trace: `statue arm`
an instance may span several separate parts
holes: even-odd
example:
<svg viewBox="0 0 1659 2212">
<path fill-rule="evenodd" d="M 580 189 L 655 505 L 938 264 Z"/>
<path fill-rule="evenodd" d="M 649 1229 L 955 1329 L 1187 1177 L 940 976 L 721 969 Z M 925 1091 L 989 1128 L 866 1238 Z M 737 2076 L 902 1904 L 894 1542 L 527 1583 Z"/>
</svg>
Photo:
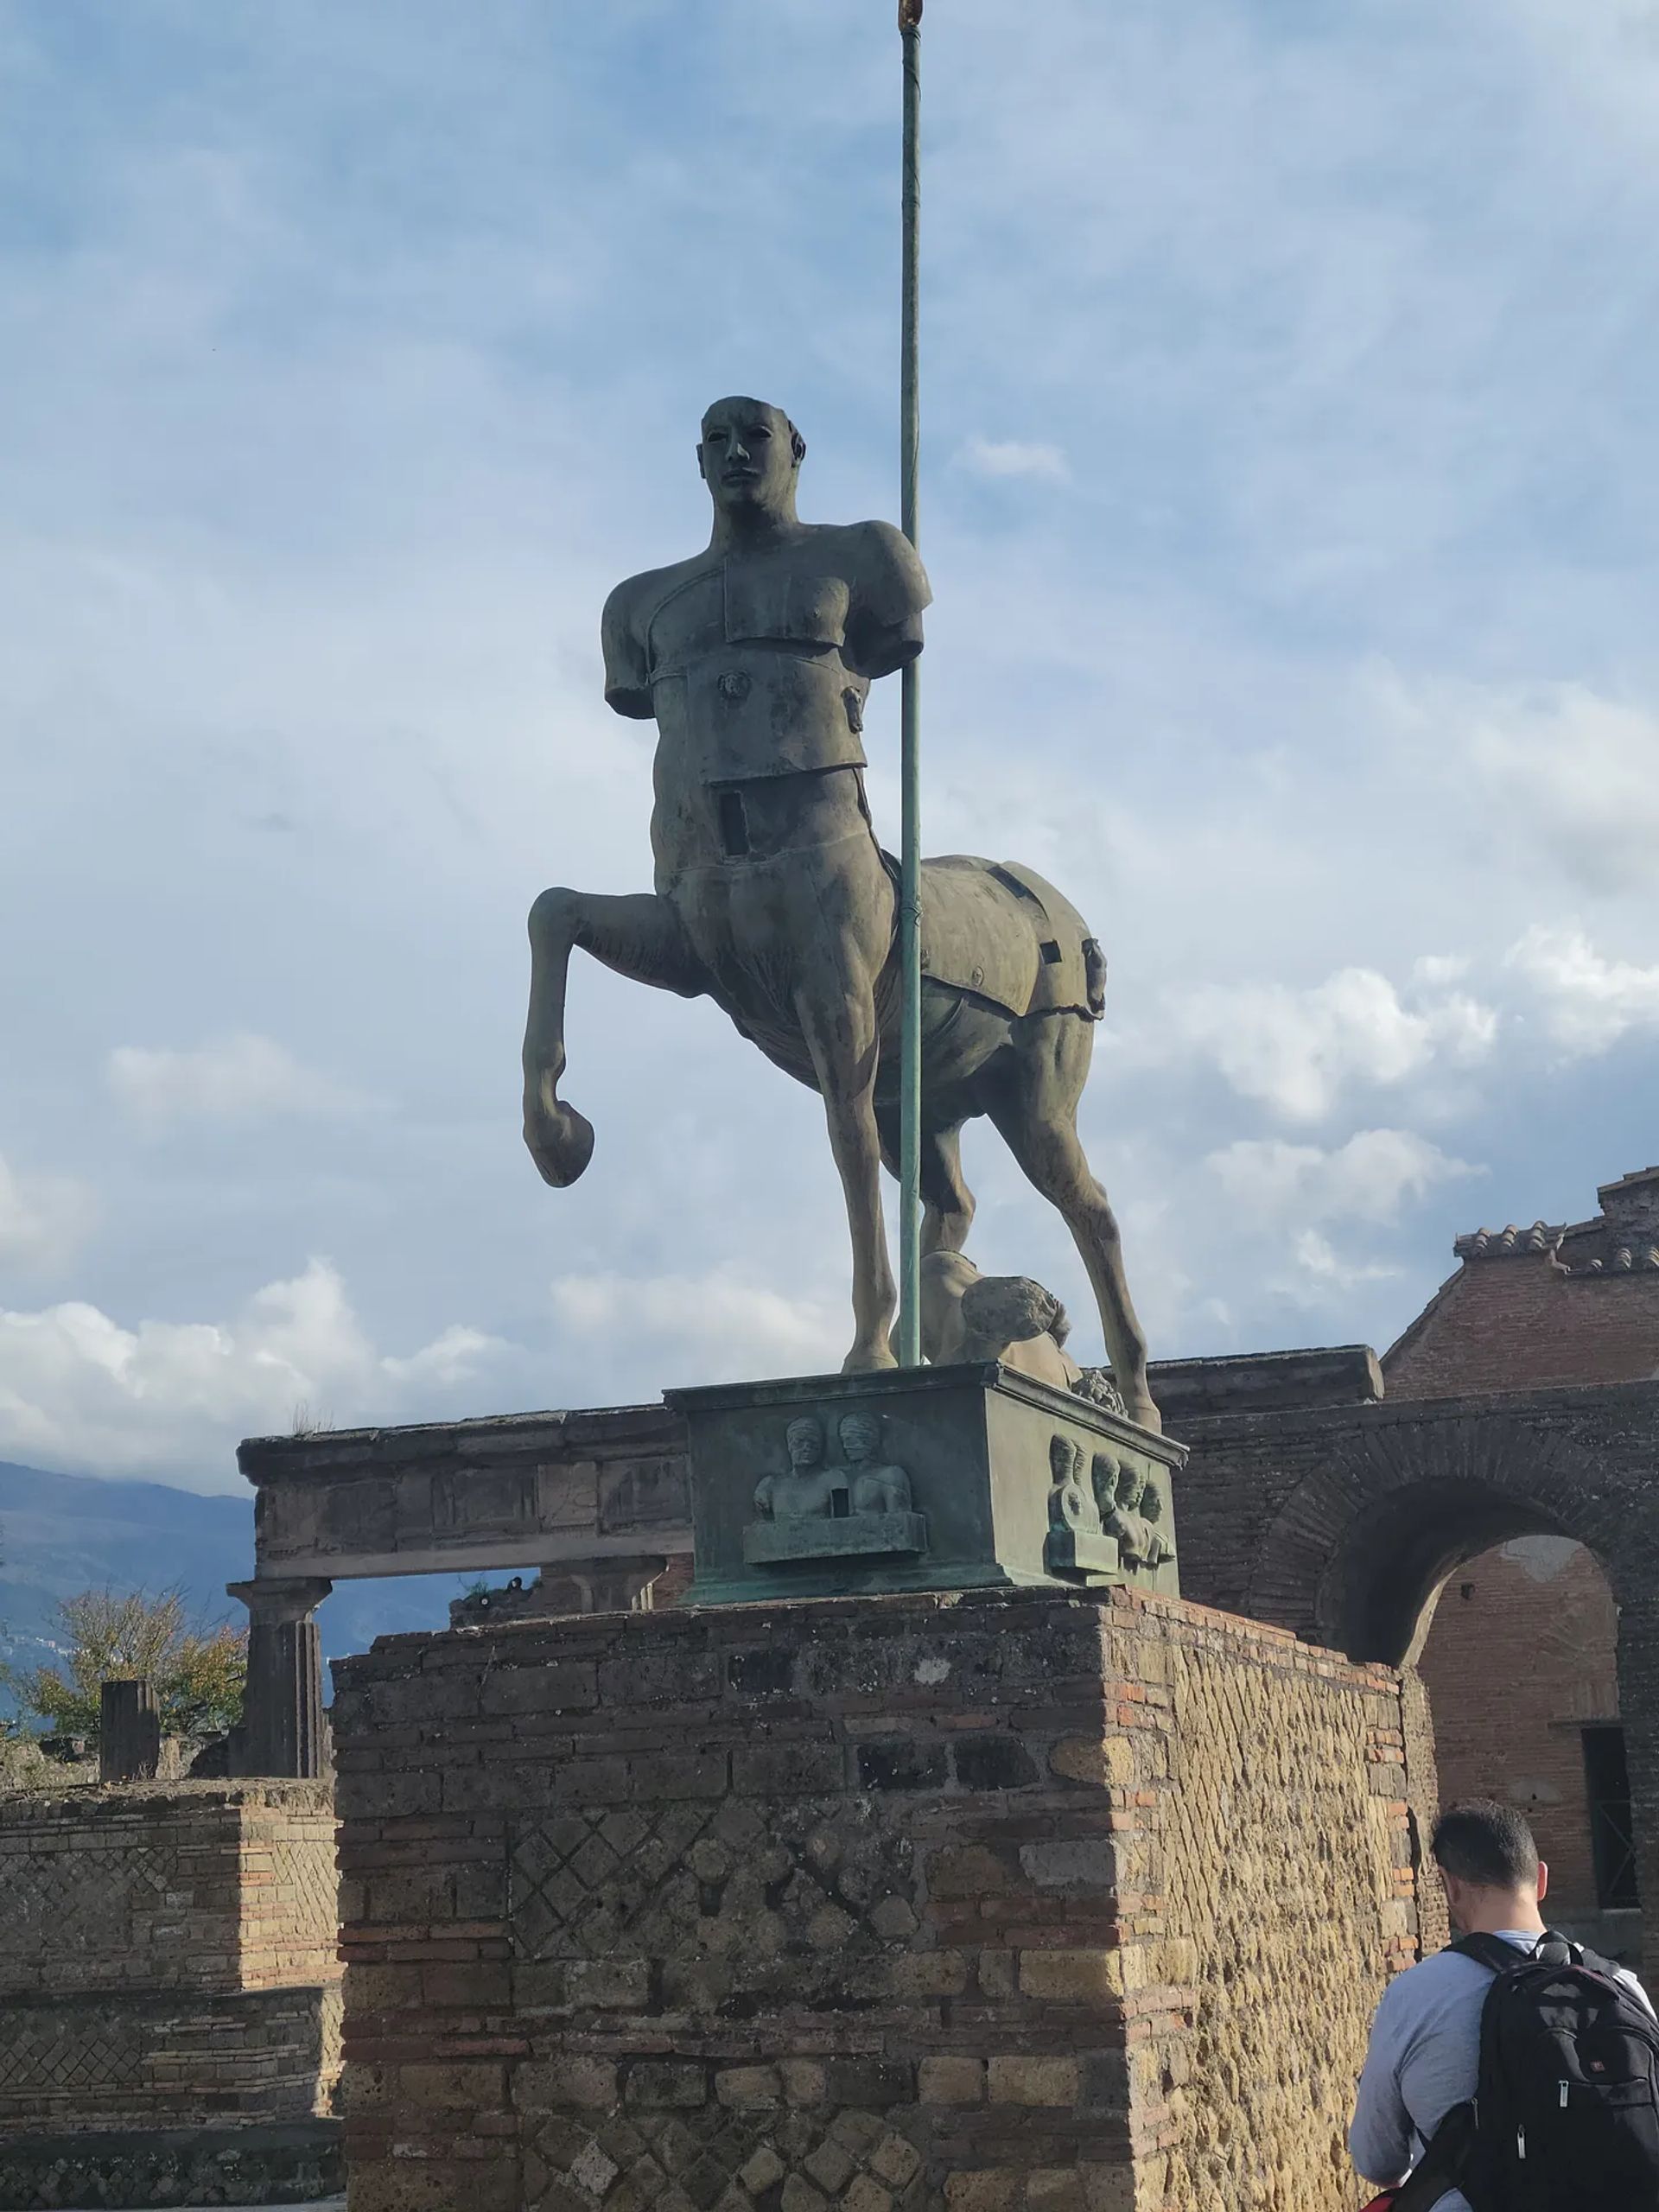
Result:
<svg viewBox="0 0 1659 2212">
<path fill-rule="evenodd" d="M 875 681 L 917 658 L 923 647 L 922 613 L 931 602 L 931 588 L 918 555 L 903 534 L 887 523 L 873 522 L 861 526 L 847 637 L 847 656 L 857 673 Z"/>
<path fill-rule="evenodd" d="M 605 676 L 604 695 L 607 704 L 619 714 L 632 719 L 652 719 L 653 707 L 644 647 L 634 629 L 632 594 L 626 582 L 613 590 L 605 605 L 601 620 L 601 642 Z"/>
</svg>

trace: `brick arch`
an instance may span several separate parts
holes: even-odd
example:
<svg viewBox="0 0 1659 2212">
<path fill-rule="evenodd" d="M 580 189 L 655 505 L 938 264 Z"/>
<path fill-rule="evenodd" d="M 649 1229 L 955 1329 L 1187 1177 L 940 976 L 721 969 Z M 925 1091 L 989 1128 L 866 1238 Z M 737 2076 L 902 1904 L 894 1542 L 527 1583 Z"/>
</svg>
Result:
<svg viewBox="0 0 1659 2212">
<path fill-rule="evenodd" d="M 1586 1545 L 1618 1597 L 1629 1559 L 1627 1502 L 1612 1505 L 1602 1494 L 1595 1462 L 1579 1436 L 1495 1409 L 1475 1419 L 1452 1420 L 1433 1414 L 1332 1435 L 1325 1456 L 1289 1491 L 1267 1530 L 1247 1581 L 1245 1611 L 1355 1658 L 1402 1663 L 1412 1652 L 1434 1592 L 1456 1567 L 1499 1542 L 1528 1534 L 1560 1535 Z"/>
</svg>

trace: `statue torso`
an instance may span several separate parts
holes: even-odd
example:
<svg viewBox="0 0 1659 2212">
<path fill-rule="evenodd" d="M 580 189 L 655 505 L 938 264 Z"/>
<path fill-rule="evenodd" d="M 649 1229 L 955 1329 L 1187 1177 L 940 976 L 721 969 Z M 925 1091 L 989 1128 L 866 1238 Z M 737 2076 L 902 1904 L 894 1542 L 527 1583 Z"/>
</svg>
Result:
<svg viewBox="0 0 1659 2212">
<path fill-rule="evenodd" d="M 804 525 L 764 548 L 707 554 L 629 579 L 611 595 L 603 625 L 607 697 L 621 713 L 654 717 L 658 728 L 655 834 L 660 868 L 670 871 L 724 855 L 711 788 L 864 765 L 862 713 L 872 676 L 884 673 L 879 641 L 918 625 L 928 585 L 912 550 L 889 525 L 875 523 L 843 526 Z"/>
<path fill-rule="evenodd" d="M 814 564 L 809 550 L 791 546 L 766 557 L 729 558 L 672 586 L 653 605 L 645 601 L 640 627 L 648 684 L 662 742 L 680 755 L 685 773 L 707 785 L 864 763 L 861 734 L 868 680 L 853 673 L 842 657 L 850 594 L 846 580 Z"/>
</svg>

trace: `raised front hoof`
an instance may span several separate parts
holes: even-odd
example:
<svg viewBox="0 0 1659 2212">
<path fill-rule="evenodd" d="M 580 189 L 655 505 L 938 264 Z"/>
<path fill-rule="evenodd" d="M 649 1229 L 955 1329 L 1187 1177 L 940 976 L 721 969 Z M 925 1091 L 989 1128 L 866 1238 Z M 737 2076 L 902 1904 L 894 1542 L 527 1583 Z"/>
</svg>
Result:
<svg viewBox="0 0 1659 2212">
<path fill-rule="evenodd" d="M 539 1109 L 526 1116 L 524 1139 L 543 1180 L 554 1188 L 563 1188 L 574 1183 L 588 1167 L 594 1149 L 594 1131 L 586 1118 L 569 1106 L 561 1105 L 552 1109 Z"/>
<path fill-rule="evenodd" d="M 899 1362 L 886 1344 L 868 1346 L 855 1345 L 842 1362 L 842 1373 L 848 1374 L 890 1370 L 897 1368 Z"/>
</svg>

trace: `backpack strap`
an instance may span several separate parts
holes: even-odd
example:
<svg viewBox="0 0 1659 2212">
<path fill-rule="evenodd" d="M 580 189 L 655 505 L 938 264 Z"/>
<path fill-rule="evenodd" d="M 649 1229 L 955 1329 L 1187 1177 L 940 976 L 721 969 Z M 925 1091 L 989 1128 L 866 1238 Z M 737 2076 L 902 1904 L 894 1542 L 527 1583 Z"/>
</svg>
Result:
<svg viewBox="0 0 1659 2212">
<path fill-rule="evenodd" d="M 1536 1948 L 1532 1952 L 1522 1951 L 1502 1936 L 1486 1933 L 1478 1933 L 1464 1937 L 1449 1948 L 1486 1967 L 1495 1974 L 1501 1975 L 1529 1963 L 1538 1955 Z M 1547 1936 L 1540 1939 L 1541 1943 L 1548 1940 Z"/>
<path fill-rule="evenodd" d="M 1477 2111 L 1473 2101 L 1453 2107 L 1443 2118 L 1414 2170 L 1395 2195 L 1392 2212 L 1431 2212 L 1446 2193 L 1456 2186 L 1475 2139 Z"/>
</svg>

